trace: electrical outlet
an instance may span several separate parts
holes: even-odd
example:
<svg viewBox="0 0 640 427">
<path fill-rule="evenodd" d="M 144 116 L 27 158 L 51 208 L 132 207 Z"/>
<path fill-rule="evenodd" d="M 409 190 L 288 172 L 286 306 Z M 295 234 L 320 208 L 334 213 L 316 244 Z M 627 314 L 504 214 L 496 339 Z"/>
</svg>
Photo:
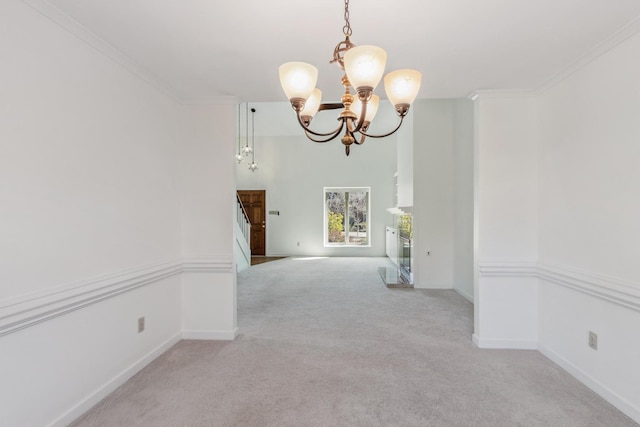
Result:
<svg viewBox="0 0 640 427">
<path fill-rule="evenodd" d="M 145 316 L 138 318 L 138 333 L 140 333 L 144 331 L 145 329 Z"/>
<path fill-rule="evenodd" d="M 588 343 L 589 347 L 595 350 L 597 350 L 598 345 L 597 340 L 597 334 L 591 331 L 589 331 L 588 339 Z"/>
</svg>

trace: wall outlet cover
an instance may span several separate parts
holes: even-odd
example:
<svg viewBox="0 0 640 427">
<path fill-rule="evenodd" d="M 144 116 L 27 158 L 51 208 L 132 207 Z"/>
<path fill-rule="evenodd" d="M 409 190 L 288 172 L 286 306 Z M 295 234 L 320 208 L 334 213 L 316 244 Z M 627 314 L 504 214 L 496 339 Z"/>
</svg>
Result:
<svg viewBox="0 0 640 427">
<path fill-rule="evenodd" d="M 598 345 L 597 340 L 597 334 L 591 331 L 589 331 L 588 342 L 589 347 L 595 350 L 597 350 Z"/>
</svg>

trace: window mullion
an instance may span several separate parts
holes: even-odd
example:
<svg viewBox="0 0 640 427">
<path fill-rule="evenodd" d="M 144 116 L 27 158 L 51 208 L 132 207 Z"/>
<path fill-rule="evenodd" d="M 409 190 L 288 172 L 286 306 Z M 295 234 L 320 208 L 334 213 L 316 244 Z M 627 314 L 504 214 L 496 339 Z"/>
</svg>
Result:
<svg viewBox="0 0 640 427">
<path fill-rule="evenodd" d="M 349 192 L 345 190 L 345 216 L 344 220 L 345 238 L 345 245 L 349 245 L 350 241 L 349 230 L 350 229 L 349 224 L 350 215 L 349 202 Z"/>
</svg>

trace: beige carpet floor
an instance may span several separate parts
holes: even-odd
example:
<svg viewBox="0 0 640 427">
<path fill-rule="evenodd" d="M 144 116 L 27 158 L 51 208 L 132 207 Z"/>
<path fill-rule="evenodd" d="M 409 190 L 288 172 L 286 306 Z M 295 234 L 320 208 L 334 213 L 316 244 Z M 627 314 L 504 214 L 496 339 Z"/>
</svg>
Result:
<svg viewBox="0 0 640 427">
<path fill-rule="evenodd" d="M 385 288 L 377 269 L 388 264 L 385 258 L 335 258 L 304 260 L 289 258 L 251 267 L 238 275 L 238 313 L 240 334 L 235 342 L 181 341 L 74 423 L 74 427 L 95 426 L 490 426 L 635 426 L 635 423 L 536 351 L 480 350 L 471 344 L 473 306 L 454 292 Z"/>
</svg>

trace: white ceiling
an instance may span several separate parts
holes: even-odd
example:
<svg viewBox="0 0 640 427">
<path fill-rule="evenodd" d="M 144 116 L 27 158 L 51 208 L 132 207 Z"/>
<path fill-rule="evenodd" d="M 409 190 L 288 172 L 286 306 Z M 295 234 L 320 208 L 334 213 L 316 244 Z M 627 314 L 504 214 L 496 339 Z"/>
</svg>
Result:
<svg viewBox="0 0 640 427">
<path fill-rule="evenodd" d="M 278 67 L 282 62 L 297 61 L 311 62 L 319 68 L 320 76 L 318 85 L 324 92 L 326 101 L 339 99 L 341 71 L 329 62 L 336 44 L 343 39 L 343 2 L 338 0 L 234 0 L 47 0 L 54 6 L 131 59 L 176 97 L 185 100 L 232 95 L 246 101 L 286 101 L 278 80 Z M 591 51 L 600 43 L 640 16 L 640 0 L 354 0 L 349 4 L 354 44 L 372 44 L 386 48 L 388 55 L 387 69 L 416 68 L 424 74 L 420 98 L 464 97 L 474 90 L 507 90 L 536 89 Z"/>
</svg>

